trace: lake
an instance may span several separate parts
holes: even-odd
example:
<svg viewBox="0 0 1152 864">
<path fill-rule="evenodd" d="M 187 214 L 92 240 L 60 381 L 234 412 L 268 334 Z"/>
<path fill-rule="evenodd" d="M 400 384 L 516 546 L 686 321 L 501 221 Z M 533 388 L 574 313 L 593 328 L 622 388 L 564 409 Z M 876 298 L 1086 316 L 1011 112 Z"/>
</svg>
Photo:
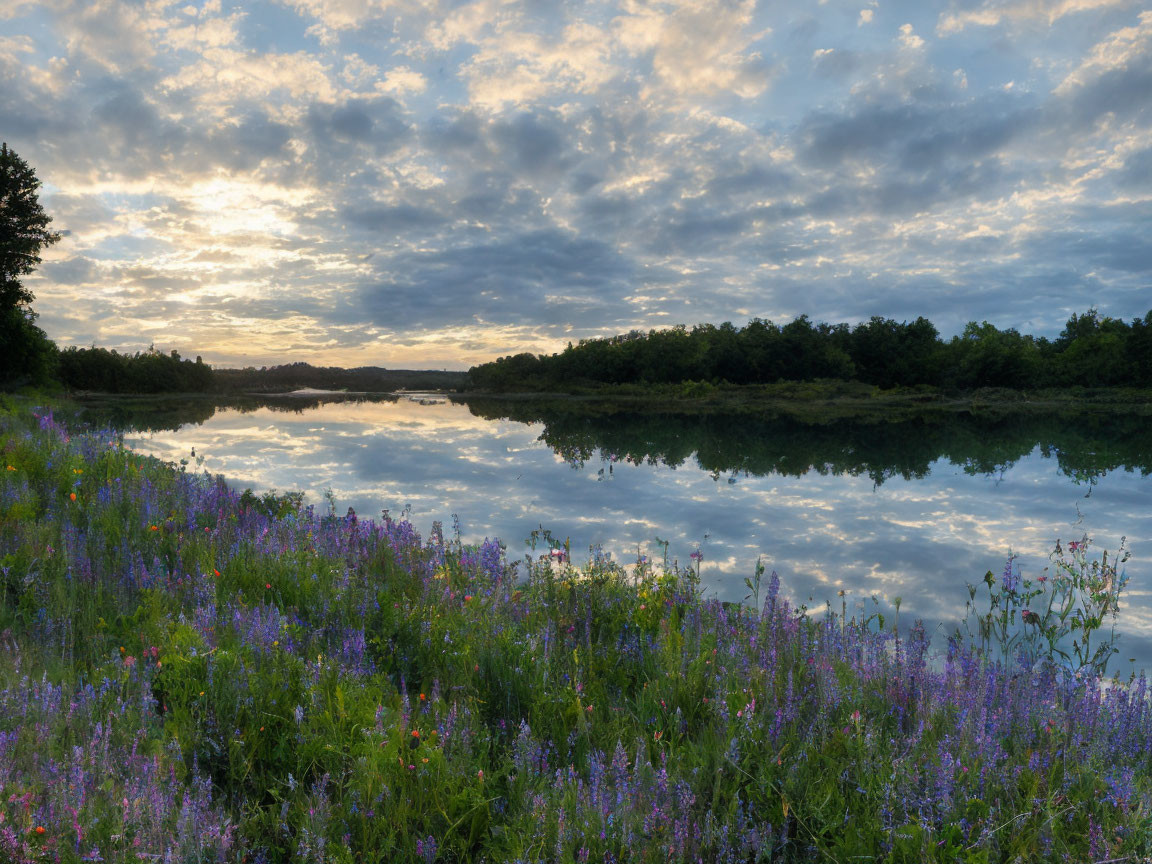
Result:
<svg viewBox="0 0 1152 864">
<path fill-rule="evenodd" d="M 724 600 L 741 600 L 758 559 L 781 576 L 782 591 L 801 604 L 882 612 L 891 620 L 895 597 L 901 597 L 900 621 L 922 618 L 937 631 L 937 646 L 963 615 L 968 583 L 978 584 L 987 570 L 999 573 L 1012 552 L 1026 577 L 1040 574 L 1056 540 L 1091 535 L 1098 550 L 1115 550 L 1125 535 L 1132 554 L 1129 589 L 1119 623 L 1124 638 L 1110 672 L 1152 667 L 1152 445 L 1148 417 L 1122 413 L 1043 415 L 956 414 L 811 422 L 781 413 L 680 413 L 557 402 L 475 400 L 465 404 L 429 395 L 360 401 L 274 400 L 219 404 L 156 401 L 142 408 L 94 406 L 89 418 L 119 423 L 131 448 L 170 461 L 188 460 L 188 469 L 223 474 L 240 489 L 301 491 L 318 512 L 354 510 L 362 518 L 406 514 L 423 534 L 437 521 L 469 542 L 499 536 L 513 560 L 530 551 L 524 542 L 536 528 L 569 542 L 577 564 L 596 546 L 626 565 L 640 554 L 686 563 L 699 550 L 705 592 Z"/>
</svg>

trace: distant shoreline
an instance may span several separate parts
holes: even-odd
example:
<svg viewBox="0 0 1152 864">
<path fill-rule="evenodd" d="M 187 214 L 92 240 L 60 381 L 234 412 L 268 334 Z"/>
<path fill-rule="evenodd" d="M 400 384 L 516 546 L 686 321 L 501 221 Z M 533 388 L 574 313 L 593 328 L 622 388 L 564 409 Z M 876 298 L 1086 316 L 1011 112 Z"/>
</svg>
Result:
<svg viewBox="0 0 1152 864">
<path fill-rule="evenodd" d="M 855 382 L 783 382 L 771 385 L 693 385 L 689 388 L 666 385 L 656 386 L 624 385 L 567 392 L 555 391 L 458 391 L 446 389 L 344 391 L 314 388 L 216 393 L 103 393 L 95 391 L 76 391 L 67 396 L 79 402 L 94 401 L 127 404 L 141 401 L 174 400 L 219 404 L 284 400 L 321 403 L 355 400 L 390 400 L 425 397 L 461 404 L 483 402 L 542 403 L 601 413 L 632 411 L 687 414 L 713 412 L 782 414 L 819 422 L 858 418 L 895 419 L 922 415 L 988 413 L 996 414 L 1095 413 L 1113 412 L 1152 416 L 1152 391 L 1124 388 L 1067 388 L 1030 391 L 988 388 L 964 392 L 946 392 L 924 388 L 884 390 Z"/>
<path fill-rule="evenodd" d="M 475 400 L 565 402 L 624 407 L 664 407 L 671 411 L 709 409 L 748 411 L 775 410 L 793 413 L 869 414 L 880 412 L 955 412 L 992 411 L 1036 413 L 1067 410 L 1086 411 L 1112 410 L 1152 414 L 1152 391 L 1127 388 L 1070 388 L 1033 391 L 985 388 L 973 391 L 947 392 L 922 388 L 887 390 L 846 382 L 787 382 L 773 385 L 707 386 L 692 391 L 666 386 L 647 388 L 630 385 L 572 392 L 492 391 L 471 391 L 449 394 L 453 401 L 467 402 Z"/>
</svg>

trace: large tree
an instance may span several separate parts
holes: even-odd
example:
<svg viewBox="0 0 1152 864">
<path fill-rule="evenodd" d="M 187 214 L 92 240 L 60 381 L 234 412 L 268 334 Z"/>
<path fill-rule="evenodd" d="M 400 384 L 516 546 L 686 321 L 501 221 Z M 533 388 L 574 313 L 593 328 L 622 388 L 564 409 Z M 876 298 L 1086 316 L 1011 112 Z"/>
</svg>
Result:
<svg viewBox="0 0 1152 864">
<path fill-rule="evenodd" d="M 42 208 L 37 193 L 41 184 L 31 167 L 4 143 L 0 145 L 0 309 L 27 307 L 35 298 L 20 282 L 20 277 L 32 273 L 41 260 L 39 251 L 59 240 L 60 235 L 48 229 L 51 219 Z"/>
<path fill-rule="evenodd" d="M 49 229 L 50 219 L 40 204 L 37 193 L 41 184 L 31 167 L 5 144 L 0 144 L 0 382 L 46 378 L 55 355 L 55 347 L 34 323 L 36 315 L 29 307 L 35 297 L 21 282 L 21 277 L 32 273 L 41 260 L 40 251 L 57 241 L 60 235 Z"/>
</svg>

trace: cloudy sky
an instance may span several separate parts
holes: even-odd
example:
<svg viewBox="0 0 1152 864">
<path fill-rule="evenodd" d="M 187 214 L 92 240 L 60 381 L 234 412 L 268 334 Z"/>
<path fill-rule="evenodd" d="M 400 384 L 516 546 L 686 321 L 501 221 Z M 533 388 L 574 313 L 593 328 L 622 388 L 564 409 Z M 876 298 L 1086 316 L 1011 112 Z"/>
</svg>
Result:
<svg viewBox="0 0 1152 864">
<path fill-rule="evenodd" d="M 287 362 L 460 368 L 518 350 L 554 351 L 571 339 L 678 323 L 809 316 L 830 321 L 926 315 L 948 336 L 972 318 L 1053 336 L 1070 313 L 1094 307 L 1127 319 L 1152 308 L 1152 13 L 1143 0 L 821 0 L 668 0 L 521 0 L 289 0 L 242 3 L 90 0 L 0 3 L 0 136 L 37 170 L 56 227 L 67 232 L 33 280 L 41 326 L 61 344 L 175 348 L 225 366 Z"/>
</svg>

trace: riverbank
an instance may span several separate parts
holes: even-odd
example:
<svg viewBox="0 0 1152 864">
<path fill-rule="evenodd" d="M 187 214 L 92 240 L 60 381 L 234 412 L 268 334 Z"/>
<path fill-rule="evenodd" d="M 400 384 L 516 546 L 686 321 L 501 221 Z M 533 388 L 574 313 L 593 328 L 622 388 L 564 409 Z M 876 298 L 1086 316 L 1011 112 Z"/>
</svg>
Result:
<svg viewBox="0 0 1152 864">
<path fill-rule="evenodd" d="M 497 541 L 469 547 L 437 530 L 422 538 L 409 523 L 320 515 L 288 497 L 242 495 L 221 481 L 133 454 L 110 433 L 75 433 L 44 412 L 7 404 L 0 416 L 0 572 L 3 576 L 0 726 L 4 734 L 0 850 L 12 860 L 128 860 L 171 852 L 204 860 L 333 861 L 831 860 L 936 861 L 1088 860 L 1148 856 L 1152 719 L 1143 680 L 1107 690 L 1047 668 L 995 670 L 963 646 L 931 645 L 921 628 L 800 613 L 769 575 L 753 581 L 747 606 L 727 606 L 699 597 L 694 573 L 640 561 L 625 570 L 602 559 L 577 568 L 547 539 L 525 560 L 512 560 Z"/>
<path fill-rule="evenodd" d="M 479 390 L 450 394 L 456 401 L 497 400 L 516 402 L 578 403 L 586 410 L 608 412 L 639 409 L 688 413 L 695 411 L 716 411 L 781 414 L 797 417 L 839 419 L 885 415 L 890 417 L 935 413 L 969 413 L 1038 414 L 1066 411 L 1085 412 L 1120 412 L 1152 416 L 1152 391 L 1129 388 L 1071 388 L 1028 391 L 992 388 L 969 391 L 945 391 L 930 387 L 884 389 L 856 382 L 816 381 L 742 386 L 693 382 L 683 385 L 622 385 L 577 389 L 570 392 L 487 392 Z"/>
</svg>

